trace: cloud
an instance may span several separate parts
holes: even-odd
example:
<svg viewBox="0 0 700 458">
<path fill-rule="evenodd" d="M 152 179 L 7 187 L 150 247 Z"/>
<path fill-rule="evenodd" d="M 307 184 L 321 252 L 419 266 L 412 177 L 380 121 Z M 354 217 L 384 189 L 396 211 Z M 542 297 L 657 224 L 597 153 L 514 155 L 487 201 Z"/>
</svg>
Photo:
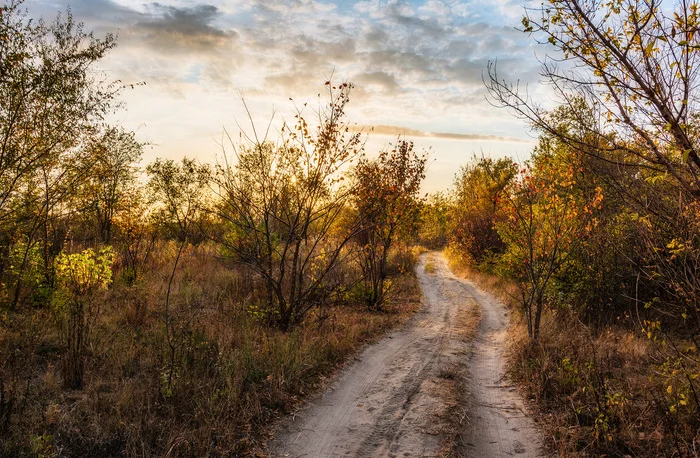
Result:
<svg viewBox="0 0 700 458">
<path fill-rule="evenodd" d="M 63 14 L 69 9 L 76 19 L 86 24 L 86 29 L 94 32 L 96 36 L 117 32 L 123 25 L 132 23 L 140 17 L 139 13 L 112 0 L 74 0 L 70 2 L 57 2 L 53 0 L 27 0 L 25 4 L 31 15 L 36 18 L 41 17 L 49 23 L 55 19 L 57 13 Z"/>
<path fill-rule="evenodd" d="M 353 130 L 360 132 L 366 132 L 378 135 L 393 136 L 419 137 L 424 138 L 437 138 L 454 140 L 477 141 L 494 141 L 505 142 L 530 143 L 531 141 L 508 136 L 493 135 L 487 134 L 469 134 L 446 132 L 429 132 L 397 126 L 389 125 L 382 125 L 368 126 L 356 126 Z"/>
<path fill-rule="evenodd" d="M 440 16 L 445 17 L 453 12 L 441 1 L 437 0 L 428 0 L 425 4 L 418 8 L 418 11 L 425 14 L 433 16 Z"/>
<path fill-rule="evenodd" d="M 143 55 L 150 54 L 138 63 L 122 63 L 136 74 L 140 65 L 144 76 L 169 84 L 194 82 L 193 77 L 213 83 L 208 90 L 268 93 L 270 97 L 312 95 L 308 91 L 331 73 L 342 79 L 353 79 L 358 83 L 357 97 L 364 103 L 392 103 L 397 113 L 433 115 L 458 100 L 481 101 L 484 90 L 481 78 L 488 60 L 499 57 L 504 71 L 519 67 L 506 65 L 507 59 L 517 60 L 527 48 L 522 43 L 522 37 L 511 28 L 467 21 L 456 13 L 470 5 L 474 8 L 485 6 L 495 9 L 502 8 L 504 0 L 481 0 L 468 4 L 459 0 L 368 0 L 352 4 L 317 0 L 212 0 L 205 3 L 190 5 L 184 0 L 163 0 L 145 5 L 135 0 L 93 0 L 124 16 L 118 52 Z M 79 0 L 85 10 L 96 11 L 89 7 L 90 0 Z M 427 105 L 421 108 L 421 100 L 426 100 Z"/>
<path fill-rule="evenodd" d="M 265 106 L 284 104 L 291 97 L 300 102 L 309 101 L 323 90 L 323 82 L 333 74 L 335 81 L 346 80 L 356 83 L 347 115 L 366 124 L 376 124 L 381 135 L 397 135 L 399 131 L 389 131 L 387 126 L 398 124 L 421 126 L 423 130 L 409 134 L 423 138 L 496 141 L 517 141 L 510 137 L 499 137 L 500 132 L 517 136 L 503 111 L 495 110 L 486 103 L 482 77 L 488 61 L 497 59 L 502 77 L 527 83 L 536 81 L 537 73 L 532 51 L 526 37 L 514 29 L 520 21 L 505 22 L 500 11 L 511 8 L 512 0 L 373 0 L 354 2 L 317 0 L 160 0 L 156 3 L 146 3 L 136 0 L 26 0 L 43 4 L 48 11 L 58 3 L 71 1 L 76 18 L 85 21 L 87 31 L 99 24 L 99 32 L 119 29 L 119 44 L 106 62 L 110 74 L 127 82 L 144 81 L 148 84 L 140 93 L 170 94 L 194 105 L 197 100 L 232 100 L 243 92 L 250 102 Z M 222 124 L 231 114 L 226 107 L 212 105 L 210 112 L 221 112 Z M 495 135 L 460 134 L 464 125 L 471 130 Z"/>
<path fill-rule="evenodd" d="M 395 75 L 380 71 L 376 71 L 372 72 L 367 72 L 357 75 L 353 80 L 357 85 L 370 86 L 378 86 L 386 91 L 393 92 L 399 90 L 399 84 L 396 79 Z"/>
<path fill-rule="evenodd" d="M 165 5 L 158 3 L 151 3 L 148 7 L 144 20 L 139 21 L 131 28 L 131 32 L 142 42 L 160 51 L 178 53 L 186 52 L 211 53 L 223 47 L 228 47 L 238 35 L 233 31 L 226 31 L 212 25 L 213 21 L 221 14 L 216 6 L 205 4 L 201 4 L 189 7 L 178 7 Z"/>
</svg>

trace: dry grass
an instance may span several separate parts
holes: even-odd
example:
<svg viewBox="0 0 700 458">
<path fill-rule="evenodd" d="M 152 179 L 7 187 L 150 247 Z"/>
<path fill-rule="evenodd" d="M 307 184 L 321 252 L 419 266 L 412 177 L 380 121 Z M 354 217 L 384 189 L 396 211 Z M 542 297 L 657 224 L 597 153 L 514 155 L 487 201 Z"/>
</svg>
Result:
<svg viewBox="0 0 700 458">
<path fill-rule="evenodd" d="M 540 408 L 549 444 L 560 456 L 697 456 L 700 452 L 700 421 L 697 404 L 692 394 L 692 386 L 700 369 L 692 360 L 683 356 L 682 368 L 669 340 L 651 340 L 647 336 L 621 326 L 610 326 L 594 331 L 579 321 L 573 313 L 546 311 L 538 344 L 529 343 L 522 322 L 513 331 L 513 357 L 511 361 L 511 373 Z M 689 353 L 696 354 L 693 347 Z"/>
<path fill-rule="evenodd" d="M 300 399 L 323 384 L 324 379 L 367 342 L 407 319 L 420 304 L 420 291 L 414 276 L 410 273 L 394 280 L 394 295 L 383 313 L 372 312 L 361 306 L 346 305 L 317 311 L 300 327 L 287 334 L 272 330 L 256 320 L 246 305 L 256 298 L 256 281 L 252 276 L 222 267 L 206 250 L 188 251 L 177 274 L 172 302 L 174 319 L 172 329 L 177 350 L 172 387 L 166 386 L 169 364 L 163 317 L 163 293 L 166 287 L 172 251 L 164 247 L 150 266 L 148 277 L 133 287 L 117 284 L 103 297 L 96 298 L 102 305 L 90 341 L 84 390 L 63 391 L 58 366 L 63 350 L 55 331 L 51 312 L 45 309 L 27 309 L 3 315 L 0 331 L 0 456 L 250 456 L 263 452 L 268 427 L 273 420 L 294 408 Z"/>
<path fill-rule="evenodd" d="M 642 325 L 623 318 L 618 322 L 594 329 L 581 322 L 573 311 L 545 309 L 539 341 L 534 344 L 529 341 L 524 321 L 518 312 L 514 286 L 496 278 L 473 271 L 448 253 L 452 268 L 461 275 L 465 275 L 502 300 L 514 312 L 508 347 L 510 376 L 517 382 L 526 398 L 535 406 L 540 424 L 544 429 L 548 447 L 560 456 L 645 456 L 700 456 L 700 416 L 696 396 L 700 379 L 700 363 L 695 342 L 676 340 L 671 336 L 656 332 L 650 337 L 638 331 Z"/>
</svg>

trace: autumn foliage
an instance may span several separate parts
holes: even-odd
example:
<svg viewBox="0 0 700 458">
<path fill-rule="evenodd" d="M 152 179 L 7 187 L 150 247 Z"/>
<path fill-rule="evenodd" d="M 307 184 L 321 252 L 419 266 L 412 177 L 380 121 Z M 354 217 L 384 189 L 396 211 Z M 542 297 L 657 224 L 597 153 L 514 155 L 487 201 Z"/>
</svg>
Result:
<svg viewBox="0 0 700 458">
<path fill-rule="evenodd" d="M 267 429 L 275 418 L 287 412 L 364 343 L 405 320 L 418 307 L 418 287 L 411 268 L 416 259 L 412 236 L 425 160 L 414 154 L 409 140 L 375 161 L 365 149 L 365 134 L 354 132 L 345 112 L 353 84 L 328 81 L 314 108 L 293 109 L 291 123 L 278 123 L 277 137 L 258 138 L 254 127 L 228 143 L 213 165 L 192 159 L 157 159 L 144 167 L 139 164 L 145 146 L 134 132 L 104 123 L 105 115 L 121 107 L 117 95 L 128 86 L 100 80 L 96 65 L 117 44 L 112 34 L 100 39 L 84 31 L 68 12 L 51 23 L 30 20 L 20 0 L 0 7 L 0 456 L 246 456 L 263 453 Z M 356 179 L 355 171 L 376 166 L 391 179 L 380 183 Z M 365 270 L 368 245 L 381 249 L 381 270 Z M 373 278 L 380 278 L 378 300 L 366 300 Z M 371 201 L 374 208 L 357 207 Z"/>
<path fill-rule="evenodd" d="M 418 221 L 421 201 L 418 196 L 421 183 L 425 176 L 426 156 L 415 153 L 413 143 L 400 138 L 392 150 L 383 150 L 376 159 L 370 160 L 363 157 L 352 172 L 357 183 L 353 197 L 353 204 L 359 223 L 358 232 L 355 238 L 358 248 L 358 259 L 362 272 L 362 298 L 370 308 L 381 309 L 390 288 L 387 282 L 390 252 L 396 243 L 408 240 Z"/>
<path fill-rule="evenodd" d="M 512 375 L 524 385 L 544 413 L 552 447 L 562 456 L 697 456 L 700 442 L 700 362 L 698 358 L 700 251 L 698 240 L 698 90 L 698 3 L 683 1 L 670 6 L 653 1 L 617 0 L 563 0 L 526 10 L 522 23 L 524 32 L 555 51 L 542 62 L 542 74 L 562 104 L 547 110 L 518 85 L 500 77 L 495 62 L 489 65 L 486 84 L 492 102 L 508 109 L 531 124 L 540 137 L 538 147 L 501 194 L 493 226 L 498 236 L 462 223 L 462 230 L 491 246 L 500 246 L 493 268 L 472 260 L 472 267 L 499 274 L 511 293 L 510 300 L 522 313 L 522 331 L 517 332 Z M 454 238 L 450 248 L 460 255 L 459 238 Z M 468 206 L 455 200 L 457 214 Z M 470 170 L 469 179 L 479 175 Z M 481 219 L 491 214 L 483 210 Z"/>
<path fill-rule="evenodd" d="M 501 259 L 505 271 L 519 284 L 520 300 L 526 319 L 528 334 L 533 340 L 537 340 L 546 297 L 553 278 L 565 268 L 569 259 L 588 237 L 597 224 L 595 214 L 603 198 L 602 189 L 598 186 L 587 195 L 582 195 L 576 187 L 574 164 L 551 163 L 559 158 L 538 158 L 538 168 L 534 170 L 530 168 L 523 169 L 519 178 L 513 181 L 506 193 L 502 208 L 506 219 L 495 226 L 506 247 Z"/>
</svg>

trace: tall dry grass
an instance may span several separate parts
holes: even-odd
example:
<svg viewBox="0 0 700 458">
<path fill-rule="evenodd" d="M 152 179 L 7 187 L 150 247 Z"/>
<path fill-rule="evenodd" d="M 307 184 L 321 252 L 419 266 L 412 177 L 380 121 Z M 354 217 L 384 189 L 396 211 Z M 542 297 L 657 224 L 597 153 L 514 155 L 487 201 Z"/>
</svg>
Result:
<svg viewBox="0 0 700 458">
<path fill-rule="evenodd" d="M 562 306 L 545 308 L 539 341 L 534 343 L 529 340 L 524 319 L 518 312 L 515 286 L 505 280 L 479 273 L 448 252 L 451 268 L 460 275 L 466 276 L 499 297 L 513 311 L 508 349 L 509 361 L 509 374 L 535 409 L 549 448 L 558 455 L 570 457 L 617 456 L 621 457 L 700 456 L 700 411 L 698 407 L 700 376 L 700 362 L 697 345 L 691 340 L 681 340 L 631 316 L 621 316 L 616 322 L 597 327 L 586 325 L 574 311 Z"/>
<path fill-rule="evenodd" d="M 84 390 L 67 392 L 62 387 L 58 366 L 64 352 L 49 308 L 24 309 L 3 315 L 0 336 L 0 455 L 10 457 L 33 456 L 252 456 L 263 452 L 269 424 L 276 418 L 292 410 L 305 395 L 323 385 L 324 379 L 365 343 L 406 319 L 419 305 L 420 291 L 411 271 L 395 280 L 395 293 L 385 312 L 377 313 L 350 303 L 313 312 L 303 325 L 286 334 L 271 329 L 257 319 L 254 305 L 260 298 L 260 281 L 247 271 L 222 267 L 208 247 L 189 248 L 181 261 L 171 299 L 171 330 L 176 350 L 172 384 L 167 383 L 170 361 L 164 321 L 164 295 L 175 251 L 170 244 L 159 245 L 142 279 L 131 287 L 118 280 L 110 290 L 92 299 L 101 305 L 89 345 Z"/>
<path fill-rule="evenodd" d="M 700 452 L 700 418 L 697 401 L 693 394 L 700 368 L 696 361 L 685 356 L 697 354 L 697 350 L 691 342 L 672 342 L 672 336 L 651 338 L 635 329 L 624 325 L 609 325 L 595 330 L 585 324 L 572 312 L 546 310 L 539 342 L 529 342 L 522 323 L 517 324 L 512 335 L 513 356 L 510 367 L 511 374 L 540 409 L 550 445 L 561 456 L 698 456 Z M 686 355 L 680 356 L 673 347 L 679 344 L 685 346 Z"/>
</svg>

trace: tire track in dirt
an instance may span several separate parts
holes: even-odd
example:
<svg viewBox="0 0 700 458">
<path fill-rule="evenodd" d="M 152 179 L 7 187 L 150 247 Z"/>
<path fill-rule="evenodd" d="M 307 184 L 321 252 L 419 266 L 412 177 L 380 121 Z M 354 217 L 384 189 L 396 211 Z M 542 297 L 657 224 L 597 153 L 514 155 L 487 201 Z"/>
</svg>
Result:
<svg viewBox="0 0 700 458">
<path fill-rule="evenodd" d="M 277 438 L 269 445 L 273 456 L 284 457 L 333 457 L 337 456 L 380 457 L 440 456 L 444 432 L 454 424 L 453 407 L 446 399 L 443 379 L 446 368 L 461 366 L 469 360 L 490 371 L 487 378 L 474 375 L 474 381 L 492 383 L 492 369 L 501 370 L 501 366 L 490 364 L 490 353 L 480 350 L 471 358 L 471 345 L 459 337 L 459 317 L 486 299 L 472 284 L 453 277 L 441 253 L 431 252 L 420 257 L 417 272 L 423 294 L 423 306 L 406 324 L 377 343 L 366 348 L 355 362 L 338 375 L 327 391 L 311 402 L 278 430 Z M 475 418 L 504 418 L 490 413 L 493 409 L 479 408 L 478 403 L 496 405 L 489 392 L 483 393 L 474 387 L 476 411 L 467 414 L 472 420 L 461 435 L 467 456 L 509 456 L 520 451 L 520 445 L 531 439 L 520 438 L 520 432 L 497 427 L 497 435 L 511 445 L 495 447 L 490 439 L 485 442 L 473 438 L 472 434 L 482 434 Z M 506 324 L 488 318 L 482 321 L 476 346 L 480 348 L 482 340 L 489 345 L 492 327 Z M 492 453 L 488 450 L 503 450 L 505 454 Z"/>
<path fill-rule="evenodd" d="M 508 314 L 504 306 L 496 299 L 467 280 L 462 280 L 465 287 L 481 307 L 482 317 L 478 333 L 473 345 L 473 355 L 469 363 L 470 380 L 468 386 L 472 401 L 470 412 L 470 423 L 463 437 L 464 446 L 463 451 L 464 456 L 487 457 L 510 457 L 514 456 L 526 458 L 546 456 L 543 448 L 540 434 L 533 421 L 527 414 L 525 404 L 514 386 L 507 381 L 505 374 L 504 344 L 507 336 Z"/>
</svg>

